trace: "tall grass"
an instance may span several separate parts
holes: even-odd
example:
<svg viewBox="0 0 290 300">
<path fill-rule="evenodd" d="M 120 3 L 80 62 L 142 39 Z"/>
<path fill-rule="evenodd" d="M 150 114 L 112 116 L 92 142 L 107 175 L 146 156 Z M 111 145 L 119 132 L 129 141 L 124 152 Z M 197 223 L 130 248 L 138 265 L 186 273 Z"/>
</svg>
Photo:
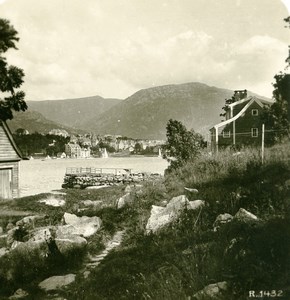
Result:
<svg viewBox="0 0 290 300">
<path fill-rule="evenodd" d="M 67 295 L 73 299 L 187 299 L 208 284 L 226 280 L 229 284 L 229 294 L 223 299 L 246 299 L 249 290 L 266 289 L 284 289 L 289 285 L 290 271 L 290 229 L 289 214 L 287 210 L 289 206 L 289 190 L 286 183 L 290 178 L 290 153 L 288 144 L 266 150 L 263 165 L 260 152 L 254 149 L 248 149 L 239 154 L 229 151 L 225 151 L 213 156 L 204 155 L 174 171 L 167 174 L 164 182 L 160 182 L 146 186 L 141 193 L 135 195 L 135 200 L 130 209 L 134 216 L 129 220 L 122 220 L 123 226 L 127 226 L 127 234 L 122 248 L 110 254 L 85 282 L 81 282 Z M 207 204 L 198 218 L 196 212 L 185 210 L 179 219 L 156 235 L 145 235 L 145 227 L 151 205 L 159 205 L 162 201 L 187 192 L 190 200 L 203 199 Z M 225 225 L 215 232 L 212 227 L 217 216 L 222 213 L 234 214 L 242 207 L 259 216 L 260 222 L 245 223 L 236 220 Z M 198 188 L 199 194 L 190 194 L 183 187 Z"/>
</svg>

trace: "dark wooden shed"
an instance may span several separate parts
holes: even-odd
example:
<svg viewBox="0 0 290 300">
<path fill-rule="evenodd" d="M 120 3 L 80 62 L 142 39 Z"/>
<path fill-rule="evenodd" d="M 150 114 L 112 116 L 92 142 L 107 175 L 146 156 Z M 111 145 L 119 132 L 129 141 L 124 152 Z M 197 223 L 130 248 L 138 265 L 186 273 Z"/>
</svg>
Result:
<svg viewBox="0 0 290 300">
<path fill-rule="evenodd" d="M 0 120 L 0 199 L 11 199 L 19 196 L 19 162 L 22 156 L 20 151 L 15 143 L 11 132 L 8 127 L 6 123 Z"/>
</svg>

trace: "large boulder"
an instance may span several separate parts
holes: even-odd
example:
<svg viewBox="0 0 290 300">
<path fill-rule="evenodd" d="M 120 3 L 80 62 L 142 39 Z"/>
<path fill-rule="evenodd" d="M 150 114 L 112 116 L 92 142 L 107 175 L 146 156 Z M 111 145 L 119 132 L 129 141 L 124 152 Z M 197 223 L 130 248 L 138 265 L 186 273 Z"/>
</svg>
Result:
<svg viewBox="0 0 290 300">
<path fill-rule="evenodd" d="M 195 210 L 201 209 L 205 205 L 205 201 L 201 200 L 189 201 L 185 195 L 182 195 L 177 197 L 172 198 L 168 204 L 164 207 L 158 206 L 152 206 L 150 217 L 147 222 L 146 229 L 147 233 L 152 232 L 154 233 L 166 225 L 172 222 L 178 218 L 184 209 Z"/>
<path fill-rule="evenodd" d="M 227 294 L 228 286 L 227 282 L 223 281 L 225 282 L 220 282 L 213 284 L 211 284 L 207 286 L 203 289 L 197 292 L 197 293 L 193 295 L 193 299 L 196 300 L 221 300 L 225 299 L 225 295 Z"/>
<path fill-rule="evenodd" d="M 85 216 L 79 217 L 73 214 L 68 213 L 64 213 L 63 219 L 66 225 L 60 226 L 57 229 L 56 233 L 57 237 L 63 237 L 69 235 L 81 235 L 85 237 L 88 237 L 94 234 L 100 229 L 101 225 L 101 220 L 100 218 L 95 216 L 93 217 L 89 217 Z"/>
<path fill-rule="evenodd" d="M 68 275 L 60 276 L 53 276 L 44 280 L 43 281 L 39 283 L 39 287 L 47 292 L 52 291 L 58 290 L 66 287 L 71 284 L 75 281 L 76 275 L 74 274 L 66 274 Z"/>
</svg>

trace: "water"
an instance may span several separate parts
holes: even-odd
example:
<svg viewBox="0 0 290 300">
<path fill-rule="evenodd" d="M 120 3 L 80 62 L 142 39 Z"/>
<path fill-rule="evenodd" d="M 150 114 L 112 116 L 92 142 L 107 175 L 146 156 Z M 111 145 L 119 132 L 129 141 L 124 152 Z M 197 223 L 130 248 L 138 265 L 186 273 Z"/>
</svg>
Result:
<svg viewBox="0 0 290 300">
<path fill-rule="evenodd" d="M 105 159 L 101 158 L 87 159 L 54 159 L 44 160 L 38 159 L 20 161 L 20 197 L 38 194 L 60 189 L 63 181 L 66 170 L 66 168 L 71 167 L 117 168 L 132 169 L 133 172 L 150 172 L 163 174 L 168 165 L 165 160 L 157 157 L 110 157 Z"/>
</svg>

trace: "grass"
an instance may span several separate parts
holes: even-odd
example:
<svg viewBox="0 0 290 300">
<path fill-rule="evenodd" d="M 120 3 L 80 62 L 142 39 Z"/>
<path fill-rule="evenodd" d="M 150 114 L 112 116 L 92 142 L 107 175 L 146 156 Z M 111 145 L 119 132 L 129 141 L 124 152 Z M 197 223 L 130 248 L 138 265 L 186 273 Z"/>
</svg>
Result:
<svg viewBox="0 0 290 300">
<path fill-rule="evenodd" d="M 14 224 L 26 215 L 44 215 L 47 217 L 37 226 L 48 226 L 61 224 L 62 217 L 65 212 L 73 213 L 79 216 L 85 215 L 90 216 L 100 216 L 103 220 L 103 225 L 101 230 L 96 234 L 87 239 L 88 243 L 85 252 L 79 249 L 68 251 L 65 256 L 46 256 L 48 249 L 44 242 L 39 247 L 18 251 L 18 247 L 11 252 L 9 256 L 5 256 L 1 258 L 0 278 L 0 284 L 3 288 L 0 289 L 0 295 L 5 297 L 9 295 L 16 289 L 20 287 L 32 292 L 43 299 L 43 294 L 35 287 L 40 281 L 50 276 L 55 275 L 64 274 L 68 272 L 76 272 L 81 266 L 87 254 L 97 254 L 104 250 L 105 244 L 110 237 L 118 228 L 117 218 L 122 221 L 126 215 L 118 212 L 115 208 L 117 198 L 124 194 L 123 188 L 118 187 L 95 190 L 65 190 L 66 195 L 57 196 L 50 194 L 41 194 L 12 200 L 0 203 L 0 208 L 3 213 L 0 218 L 1 226 L 5 229 L 9 222 Z M 39 200 L 48 199 L 52 197 L 65 200 L 65 205 L 60 207 L 54 207 L 39 202 Z M 80 212 L 79 208 L 85 208 L 82 202 L 83 200 L 102 201 L 102 205 L 89 207 L 85 210 Z M 15 234 L 16 240 L 26 241 L 24 232 L 19 229 Z M 6 246 L 5 240 L 1 241 L 1 246 Z"/>
<path fill-rule="evenodd" d="M 168 173 L 165 180 L 145 187 L 141 194 L 135 195 L 135 201 L 130 210 L 135 211 L 135 217 L 124 223 L 128 229 L 121 249 L 109 254 L 99 267 L 91 275 L 86 282 L 80 281 L 68 295 L 70 299 L 187 299 L 208 284 L 226 280 L 229 284 L 229 293 L 222 299 L 246 299 L 249 290 L 270 289 L 283 289 L 287 294 L 290 286 L 290 239 L 289 190 L 286 183 L 290 178 L 289 147 L 284 145 L 267 150 L 263 165 L 261 161 L 260 153 L 252 149 L 237 156 L 230 152 L 223 152 L 216 156 L 203 156 L 196 160 L 188 163 L 174 172 Z M 198 198 L 206 200 L 207 204 L 198 220 L 195 212 L 185 211 L 178 221 L 167 227 L 157 235 L 145 235 L 145 227 L 151 205 L 156 205 L 175 196 L 185 193 L 184 187 L 190 187 L 199 189 L 199 194 L 187 194 L 191 201 Z M 249 223 L 235 220 L 215 232 L 212 227 L 217 215 L 228 212 L 233 215 L 242 207 L 257 215 L 261 221 Z"/>
<path fill-rule="evenodd" d="M 118 230 L 127 229 L 121 247 L 110 252 L 98 267 L 94 269 L 86 281 L 79 275 L 75 284 L 68 290 L 61 294 L 67 299 L 188 299 L 204 286 L 221 281 L 227 281 L 229 285 L 229 292 L 223 299 L 246 300 L 249 290 L 283 290 L 285 296 L 290 289 L 290 192 L 288 184 L 290 177 L 290 153 L 288 145 L 279 145 L 266 151 L 263 165 L 259 151 L 249 149 L 237 155 L 229 151 L 224 151 L 215 156 L 204 155 L 174 171 L 166 174 L 165 179 L 145 184 L 143 188 L 132 192 L 133 203 L 117 210 L 115 201 L 125 193 L 121 187 L 116 187 L 97 191 L 87 190 L 67 190 L 66 205 L 61 208 L 46 208 L 35 203 L 36 198 L 30 199 L 19 208 L 38 211 L 42 210 L 57 216 L 65 211 L 78 212 L 82 200 L 103 200 L 105 205 L 80 212 L 77 215 L 97 215 L 104 221 L 100 233 L 88 240 L 88 252 L 95 254 L 102 250 L 107 239 Z M 163 201 L 187 193 L 189 200 L 202 199 L 208 203 L 197 218 L 197 212 L 185 210 L 177 221 L 163 229 L 158 235 L 146 234 L 145 228 L 152 205 L 162 205 Z M 260 221 L 256 222 L 244 222 L 236 220 L 224 225 L 217 231 L 213 231 L 213 223 L 218 215 L 224 213 L 235 214 L 242 207 L 257 215 Z M 199 194 L 192 194 L 186 191 L 184 187 L 198 188 Z"/>
</svg>

